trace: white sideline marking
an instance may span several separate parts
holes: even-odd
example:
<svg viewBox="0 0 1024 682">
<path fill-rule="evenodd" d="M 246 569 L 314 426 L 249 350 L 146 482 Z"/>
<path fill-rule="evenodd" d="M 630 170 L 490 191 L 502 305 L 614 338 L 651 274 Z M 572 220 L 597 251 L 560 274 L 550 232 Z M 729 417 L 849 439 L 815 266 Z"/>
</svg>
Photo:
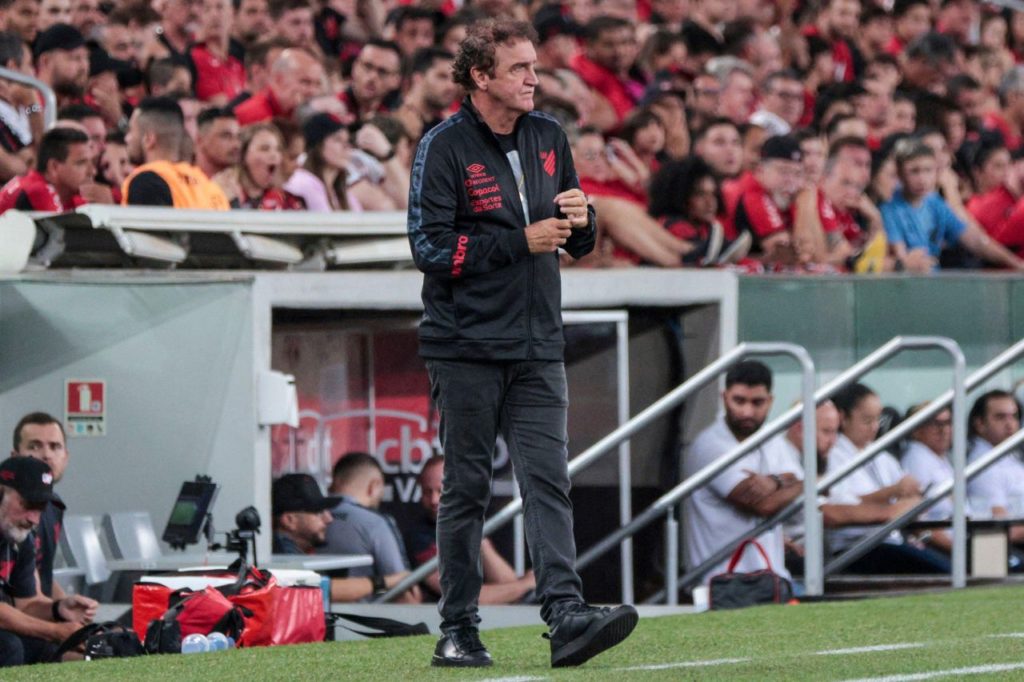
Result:
<svg viewBox="0 0 1024 682">
<path fill-rule="evenodd" d="M 921 673 L 886 676 L 884 677 L 864 678 L 853 680 L 848 680 L 845 682 L 914 682 L 934 679 L 942 677 L 955 677 L 967 675 L 977 675 L 1004 672 L 1024 669 L 1024 663 L 1015 663 L 1011 664 L 997 664 Z"/>
<path fill-rule="evenodd" d="M 1012 632 L 1008 633 L 1004 633 L 988 635 L 989 638 L 1024 638 L 1024 632 Z"/>
<path fill-rule="evenodd" d="M 896 644 L 878 645 L 843 649 L 825 650 L 816 652 L 815 655 L 827 656 L 828 655 L 843 655 L 891 651 L 925 647 L 927 644 L 923 643 L 898 643 Z"/>
<path fill-rule="evenodd" d="M 712 666 L 734 664 L 747 662 L 751 659 L 745 658 L 725 658 L 700 661 L 690 661 L 673 663 L 644 665 L 620 668 L 616 669 L 618 671 L 651 671 L 682 668 L 708 667 Z"/>
<path fill-rule="evenodd" d="M 548 679 L 544 677 L 528 676 L 514 676 L 516 677 L 493 678 L 489 678 L 479 681 L 481 682 L 535 682 Z"/>
</svg>

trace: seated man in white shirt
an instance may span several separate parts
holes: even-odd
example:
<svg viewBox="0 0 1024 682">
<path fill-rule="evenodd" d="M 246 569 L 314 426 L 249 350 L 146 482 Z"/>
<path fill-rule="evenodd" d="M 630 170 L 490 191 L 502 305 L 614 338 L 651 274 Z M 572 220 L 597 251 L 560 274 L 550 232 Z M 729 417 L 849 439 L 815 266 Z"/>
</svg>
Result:
<svg viewBox="0 0 1024 682">
<path fill-rule="evenodd" d="M 686 500 L 684 544 L 687 568 L 695 568 L 727 543 L 752 530 L 765 518 L 772 516 L 801 494 L 802 483 L 796 467 L 783 446 L 781 437 L 773 437 L 726 469 Z M 726 375 L 726 388 L 722 395 L 725 413 L 696 437 L 686 456 L 684 470 L 687 477 L 718 459 L 757 431 L 765 421 L 772 405 L 772 374 L 761 362 L 747 361 L 734 366 Z M 756 538 L 770 558 L 772 570 L 786 579 L 791 578 L 784 564 L 783 529 L 777 526 Z M 737 565 L 736 572 L 749 572 L 766 568 L 761 557 L 755 550 L 747 550 Z M 705 582 L 726 569 L 727 560 L 709 568 L 701 579 Z"/>
<path fill-rule="evenodd" d="M 946 408 L 913 431 L 902 456 L 902 464 L 905 471 L 919 481 L 924 488 L 935 487 L 953 479 L 953 468 L 948 456 L 952 443 L 952 409 Z M 951 497 L 947 496 L 924 512 L 920 518 L 927 520 L 949 519 L 952 515 L 953 505 Z M 949 554 L 952 550 L 952 537 L 949 531 L 937 529 L 928 533 L 926 541 L 929 546 Z M 920 404 L 910 409 L 907 414 L 907 419 L 926 405 Z"/>
<path fill-rule="evenodd" d="M 972 514 L 983 518 L 989 516 L 998 518 L 1024 515 L 1024 465 L 1016 454 L 1011 453 L 999 459 L 991 466 L 968 483 L 968 494 Z M 968 463 L 974 462 L 1020 430 L 1020 409 L 1015 399 L 1010 393 L 1000 390 L 992 390 L 979 397 L 973 405 L 969 415 L 969 433 L 972 439 L 968 457 Z M 1024 543 L 1024 526 L 1013 526 L 1011 530 L 1011 541 L 1016 544 Z"/>
<path fill-rule="evenodd" d="M 873 522 L 880 523 L 900 515 L 921 501 L 921 486 L 914 477 L 906 475 L 895 458 L 883 451 L 841 480 L 828 491 L 828 504 L 849 506 L 878 511 L 880 517 Z M 833 397 L 841 416 L 840 435 L 829 456 L 828 472 L 844 468 L 877 437 L 883 405 L 874 391 L 862 384 L 856 383 L 845 388 Z M 898 531 L 893 531 L 888 538 L 848 566 L 845 572 L 861 574 L 897 574 L 948 573 L 950 569 L 949 559 L 936 551 L 906 543 Z M 832 552 L 837 553 L 845 550 L 878 529 L 868 519 L 855 519 L 838 525 L 828 533 L 827 541 Z"/>
</svg>

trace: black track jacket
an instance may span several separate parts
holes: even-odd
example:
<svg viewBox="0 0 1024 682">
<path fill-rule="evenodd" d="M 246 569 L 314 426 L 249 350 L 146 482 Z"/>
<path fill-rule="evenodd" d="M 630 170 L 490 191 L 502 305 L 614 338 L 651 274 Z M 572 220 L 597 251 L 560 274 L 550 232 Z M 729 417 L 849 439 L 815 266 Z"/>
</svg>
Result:
<svg viewBox="0 0 1024 682">
<path fill-rule="evenodd" d="M 412 168 L 408 215 L 408 233 L 415 263 L 424 274 L 422 297 L 425 310 L 419 329 L 420 355 L 426 358 L 478 360 L 563 360 L 564 340 L 562 331 L 559 262 L 557 253 L 530 254 L 524 229 L 527 225 L 512 169 L 496 138 L 467 98 L 458 113 L 429 131 L 419 143 Z M 520 117 L 515 126 L 516 144 L 525 177 L 525 189 L 531 222 L 562 215 L 553 199 L 559 192 L 580 187 L 566 136 L 556 120 L 544 113 L 531 112 Z M 588 227 L 574 230 L 563 248 L 576 259 L 592 251 L 596 234 L 596 218 L 591 206 Z"/>
</svg>

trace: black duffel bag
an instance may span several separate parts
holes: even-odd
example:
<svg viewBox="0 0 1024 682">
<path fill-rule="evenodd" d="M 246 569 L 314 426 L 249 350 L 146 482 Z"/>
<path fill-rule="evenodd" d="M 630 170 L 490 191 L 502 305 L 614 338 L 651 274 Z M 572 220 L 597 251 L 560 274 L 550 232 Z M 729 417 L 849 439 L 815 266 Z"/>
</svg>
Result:
<svg viewBox="0 0 1024 682">
<path fill-rule="evenodd" d="M 731 558 L 725 572 L 712 577 L 709 586 L 709 609 L 731 609 L 771 603 L 787 603 L 793 598 L 793 590 L 790 582 L 773 571 L 770 560 L 763 548 L 755 539 L 751 538 L 740 543 Z M 753 546 L 759 551 L 767 568 L 749 573 L 735 573 L 735 568 L 747 546 Z"/>
</svg>

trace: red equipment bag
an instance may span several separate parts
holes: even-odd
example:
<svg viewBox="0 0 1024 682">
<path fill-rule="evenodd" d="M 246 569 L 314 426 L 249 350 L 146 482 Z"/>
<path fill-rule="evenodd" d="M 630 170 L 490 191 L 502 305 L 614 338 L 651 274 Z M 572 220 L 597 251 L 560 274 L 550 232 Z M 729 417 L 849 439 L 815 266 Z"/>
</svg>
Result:
<svg viewBox="0 0 1024 682">
<path fill-rule="evenodd" d="M 272 644 L 282 644 L 303 643 L 324 641 L 326 633 L 326 625 L 322 590 L 318 587 L 290 586 L 277 588 L 274 619 L 271 640 Z"/>
</svg>

